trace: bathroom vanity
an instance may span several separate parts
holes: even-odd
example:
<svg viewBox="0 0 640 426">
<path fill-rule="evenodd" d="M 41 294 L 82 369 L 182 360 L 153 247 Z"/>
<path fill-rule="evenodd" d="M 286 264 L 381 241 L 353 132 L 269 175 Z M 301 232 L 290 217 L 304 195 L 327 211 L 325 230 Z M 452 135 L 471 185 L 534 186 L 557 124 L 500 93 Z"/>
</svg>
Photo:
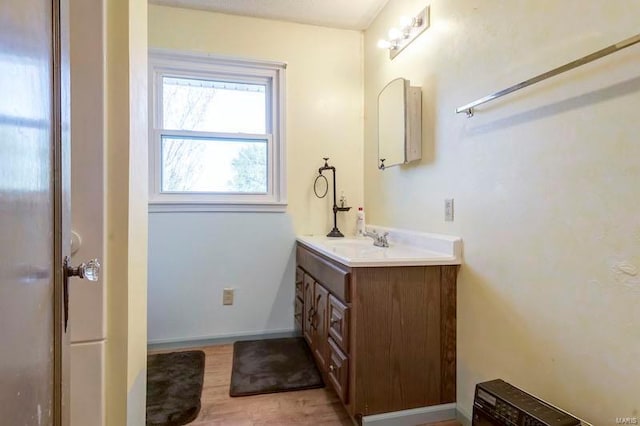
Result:
<svg viewBox="0 0 640 426">
<path fill-rule="evenodd" d="M 402 232 L 391 233 L 389 248 L 374 247 L 372 239 L 364 238 L 333 239 L 324 237 L 299 237 L 297 247 L 295 315 L 296 325 L 308 343 L 327 383 L 331 383 L 351 416 L 359 422 L 363 416 L 451 403 L 456 400 L 456 277 L 460 262 L 461 240 L 451 237 L 423 234 L 423 245 L 410 245 Z"/>
</svg>

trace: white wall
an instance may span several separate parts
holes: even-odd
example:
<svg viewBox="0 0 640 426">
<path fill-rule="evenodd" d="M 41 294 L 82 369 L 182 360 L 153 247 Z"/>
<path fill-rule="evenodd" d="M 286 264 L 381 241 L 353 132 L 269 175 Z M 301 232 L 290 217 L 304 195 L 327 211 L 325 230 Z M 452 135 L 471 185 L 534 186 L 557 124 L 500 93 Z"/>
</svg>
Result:
<svg viewBox="0 0 640 426">
<path fill-rule="evenodd" d="M 373 223 L 463 236 L 465 260 L 458 281 L 458 404 L 470 416 L 475 382 L 501 377 L 600 425 L 615 425 L 615 418 L 640 415 L 640 278 L 637 271 L 640 264 L 640 160 L 638 108 L 640 101 L 640 46 L 636 46 L 481 107 L 472 120 L 453 112 L 459 106 L 636 34 L 640 1 L 568 1 L 432 0 L 432 27 L 392 61 L 375 44 L 402 15 L 413 15 L 426 5 L 422 0 L 391 0 L 365 34 L 365 196 L 368 220 Z M 423 89 L 423 160 L 418 164 L 378 171 L 376 167 L 376 97 L 382 87 L 395 77 L 404 77 Z M 455 223 L 443 222 L 443 199 L 455 198 Z"/>
<path fill-rule="evenodd" d="M 153 251 L 149 263 L 149 279 L 151 287 L 148 295 L 150 340 L 197 340 L 218 336 L 289 331 L 292 327 L 292 282 L 294 263 L 292 243 L 295 237 L 290 218 L 287 214 L 269 213 L 219 214 L 185 213 L 180 215 L 178 222 L 173 214 L 151 214 L 149 244 Z M 226 286 L 236 288 L 234 306 L 222 306 L 222 290 Z"/>
<path fill-rule="evenodd" d="M 211 53 L 229 56 L 287 62 L 286 131 L 288 206 L 287 213 L 151 213 L 149 235 L 149 319 L 148 338 L 151 343 L 242 334 L 292 330 L 294 290 L 293 282 L 295 233 L 326 233 L 332 228 L 329 198 L 317 200 L 311 186 L 324 157 L 328 156 L 338 170 L 338 192 L 344 191 L 349 204 L 355 207 L 363 203 L 363 123 L 362 33 L 358 32 L 191 10 L 149 5 L 149 47 Z M 343 231 L 355 233 L 355 210 L 340 218 L 339 226 Z M 233 306 L 222 306 L 222 291 L 224 287 L 236 288 L 236 299 Z"/>
</svg>

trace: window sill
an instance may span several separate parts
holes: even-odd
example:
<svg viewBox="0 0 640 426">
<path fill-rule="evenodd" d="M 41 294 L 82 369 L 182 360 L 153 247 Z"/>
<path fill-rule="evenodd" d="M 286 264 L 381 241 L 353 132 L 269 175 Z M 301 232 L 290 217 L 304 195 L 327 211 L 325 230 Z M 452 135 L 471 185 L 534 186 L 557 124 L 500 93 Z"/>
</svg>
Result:
<svg viewBox="0 0 640 426">
<path fill-rule="evenodd" d="M 287 203 L 258 203 L 254 204 L 244 203 L 198 203 L 172 202 L 149 202 L 148 209 L 148 213 L 165 213 L 188 212 L 220 212 L 271 213 L 285 213 L 287 208 Z"/>
</svg>

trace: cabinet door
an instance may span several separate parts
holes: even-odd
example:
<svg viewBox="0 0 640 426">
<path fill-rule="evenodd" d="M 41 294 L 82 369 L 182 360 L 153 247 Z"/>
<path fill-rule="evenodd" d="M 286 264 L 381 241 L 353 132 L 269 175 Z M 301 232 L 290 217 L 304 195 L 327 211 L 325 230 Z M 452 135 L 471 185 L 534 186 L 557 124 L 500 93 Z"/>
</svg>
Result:
<svg viewBox="0 0 640 426">
<path fill-rule="evenodd" d="M 319 364 L 319 367 L 324 371 L 326 371 L 326 363 L 328 352 L 328 338 L 327 315 L 329 293 L 323 286 L 316 282 L 314 298 L 315 314 L 313 330 L 314 330 L 313 349 Z"/>
<path fill-rule="evenodd" d="M 328 362 L 328 376 L 330 381 L 335 388 L 336 392 L 343 402 L 348 403 L 348 385 L 349 367 L 348 358 L 339 348 L 333 340 L 329 337 L 328 342 L 329 353 Z"/>
<path fill-rule="evenodd" d="M 303 334 L 308 344 L 312 347 L 313 345 L 313 331 L 314 309 L 314 279 L 305 273 L 303 281 L 304 285 L 304 295 L 303 318 Z"/>
<path fill-rule="evenodd" d="M 296 297 L 301 299 L 302 301 L 304 298 L 304 273 L 302 269 L 298 267 L 296 268 L 295 283 L 295 291 Z"/>
<path fill-rule="evenodd" d="M 296 297 L 295 299 L 294 314 L 294 320 L 295 328 L 296 332 L 302 332 L 303 324 L 303 312 L 304 308 L 302 300 Z"/>
</svg>

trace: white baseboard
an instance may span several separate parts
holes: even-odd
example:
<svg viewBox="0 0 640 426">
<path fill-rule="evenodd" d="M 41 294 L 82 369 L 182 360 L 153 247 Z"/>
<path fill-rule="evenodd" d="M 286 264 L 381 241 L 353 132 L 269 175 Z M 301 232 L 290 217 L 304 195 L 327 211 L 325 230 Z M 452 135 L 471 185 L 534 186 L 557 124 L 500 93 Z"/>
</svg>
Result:
<svg viewBox="0 0 640 426">
<path fill-rule="evenodd" d="M 362 426 L 414 426 L 419 424 L 440 422 L 450 420 L 456 420 L 457 416 L 456 403 L 438 405 L 413 409 L 367 416 L 363 417 Z"/>
<path fill-rule="evenodd" d="M 148 350 L 159 350 L 185 348 L 207 346 L 219 345 L 232 343 L 236 341 L 272 338 L 292 337 L 300 334 L 293 329 L 275 329 L 277 330 L 259 331 L 254 331 L 234 333 L 211 336 L 198 336 L 185 338 L 171 339 L 164 339 L 150 340 L 147 346 Z"/>
<path fill-rule="evenodd" d="M 472 423 L 471 416 L 463 410 L 462 411 L 459 407 L 457 410 L 457 419 L 461 424 L 463 426 L 472 426 Z"/>
</svg>

